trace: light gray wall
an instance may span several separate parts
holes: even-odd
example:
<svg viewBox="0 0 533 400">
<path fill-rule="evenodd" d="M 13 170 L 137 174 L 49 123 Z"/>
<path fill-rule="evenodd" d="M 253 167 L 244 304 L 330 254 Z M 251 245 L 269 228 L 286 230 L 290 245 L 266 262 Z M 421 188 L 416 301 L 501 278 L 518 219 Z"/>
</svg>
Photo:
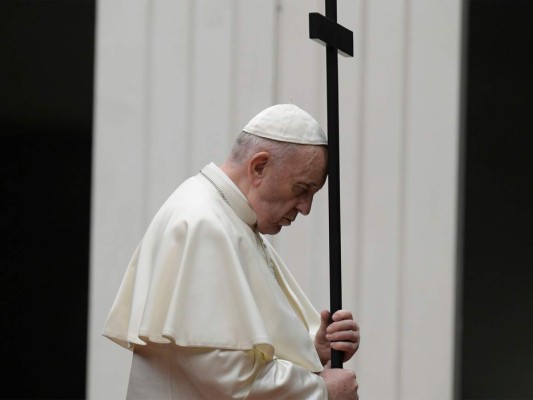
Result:
<svg viewBox="0 0 533 400">
<path fill-rule="evenodd" d="M 355 32 L 355 58 L 339 58 L 340 95 L 342 227 L 344 306 L 353 310 L 361 327 L 362 344 L 356 360 L 345 365 L 356 370 L 361 387 L 360 396 L 367 399 L 452 399 L 455 274 L 455 232 L 461 0 L 360 0 L 339 2 L 339 22 Z M 325 128 L 325 49 L 308 39 L 308 12 L 324 12 L 322 1 L 284 0 L 107 0 L 98 2 L 91 264 L 91 301 L 89 337 L 88 399 L 124 399 L 131 354 L 99 335 L 131 255 L 158 206 L 179 183 L 210 161 L 223 162 L 233 138 L 254 114 L 271 104 L 292 102 L 312 113 Z M 327 190 L 318 194 L 311 214 L 272 240 L 317 308 L 328 308 Z"/>
</svg>

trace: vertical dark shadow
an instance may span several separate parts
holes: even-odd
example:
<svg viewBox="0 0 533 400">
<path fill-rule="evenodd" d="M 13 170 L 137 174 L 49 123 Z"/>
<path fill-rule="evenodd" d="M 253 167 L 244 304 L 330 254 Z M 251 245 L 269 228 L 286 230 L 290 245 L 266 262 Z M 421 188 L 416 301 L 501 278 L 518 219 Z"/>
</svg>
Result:
<svg viewBox="0 0 533 400">
<path fill-rule="evenodd" d="M 95 1 L 0 1 L 0 74 L 2 81 L 0 92 L 0 137 L 1 233 L 4 245 L 0 257 L 2 276 L 0 280 L 0 313 L 2 320 L 0 343 L 4 364 L 0 394 L 1 399 L 85 399 L 89 248 L 91 162 Z"/>
<path fill-rule="evenodd" d="M 533 1 L 481 1 L 477 0 L 468 2 L 466 85 L 464 132 L 463 201 L 461 259 L 462 273 L 460 277 L 462 297 L 458 326 L 462 328 L 459 357 L 460 370 L 458 394 L 461 399 L 533 399 L 533 235 Z"/>
<path fill-rule="evenodd" d="M 464 234 L 465 196 L 465 176 L 466 154 L 466 118 L 467 92 L 468 51 L 469 37 L 468 35 L 470 2 L 467 0 L 462 2 L 461 39 L 460 85 L 460 114 L 458 152 L 458 174 L 457 191 L 458 189 L 456 224 L 457 222 L 456 243 L 456 293 L 455 316 L 455 333 L 454 352 L 453 399 L 461 399 L 462 379 L 462 355 L 463 333 L 463 290 Z"/>
</svg>

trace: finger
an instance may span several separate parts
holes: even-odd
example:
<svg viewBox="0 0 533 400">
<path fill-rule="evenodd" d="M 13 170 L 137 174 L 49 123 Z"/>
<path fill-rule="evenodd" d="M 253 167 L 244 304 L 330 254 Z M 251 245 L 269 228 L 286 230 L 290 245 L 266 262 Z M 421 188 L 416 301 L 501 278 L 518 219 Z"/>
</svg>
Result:
<svg viewBox="0 0 533 400">
<path fill-rule="evenodd" d="M 353 319 L 353 315 L 352 315 L 351 311 L 347 310 L 338 310 L 332 315 L 332 319 L 334 322 L 347 319 Z"/>
<path fill-rule="evenodd" d="M 327 326 L 329 324 L 330 314 L 329 310 L 328 310 L 325 309 L 320 312 L 321 322 L 322 325 L 326 325 Z"/>
<path fill-rule="evenodd" d="M 329 324 L 329 322 L 330 312 L 327 310 L 322 310 L 320 314 L 321 320 L 319 330 L 325 333 Z"/>
<path fill-rule="evenodd" d="M 332 333 L 342 331 L 359 331 L 359 328 L 357 324 L 354 320 L 348 320 L 343 320 L 336 322 L 334 322 L 328 326 L 327 331 L 327 333 Z"/>
<path fill-rule="evenodd" d="M 358 343 L 360 342 L 360 337 L 359 332 L 355 331 L 339 331 L 341 332 L 330 333 L 326 334 L 326 340 L 331 341 L 329 342 L 345 341 L 349 342 Z"/>
<path fill-rule="evenodd" d="M 353 346 L 339 346 L 341 345 L 337 346 L 340 347 L 337 349 L 332 347 L 333 350 L 338 351 L 342 354 L 342 361 L 345 362 L 349 361 L 354 355 L 357 351 L 357 347 Z"/>
<path fill-rule="evenodd" d="M 344 352 L 349 352 L 354 353 L 357 349 L 359 345 L 359 344 L 355 342 L 339 341 L 337 342 L 331 342 L 330 346 L 332 349 Z"/>
</svg>

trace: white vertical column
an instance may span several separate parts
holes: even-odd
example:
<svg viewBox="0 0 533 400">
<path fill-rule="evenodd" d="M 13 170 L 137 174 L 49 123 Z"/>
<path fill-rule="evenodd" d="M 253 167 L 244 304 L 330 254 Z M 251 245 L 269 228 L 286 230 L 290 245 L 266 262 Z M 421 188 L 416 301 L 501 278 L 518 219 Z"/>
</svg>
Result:
<svg viewBox="0 0 533 400">
<path fill-rule="evenodd" d="M 399 305 L 401 262 L 402 176 L 404 121 L 405 34 L 405 3 L 379 0 L 365 3 L 364 31 L 362 38 L 365 52 L 360 62 L 364 64 L 363 103 L 364 110 L 362 120 L 363 139 L 361 156 L 361 217 L 359 295 L 361 304 L 359 317 L 363 336 L 360 358 L 361 397 L 392 399 L 397 397 L 399 353 L 398 332 L 401 315 Z"/>
<path fill-rule="evenodd" d="M 358 289 L 362 345 L 358 356 L 357 369 L 361 385 L 360 396 L 371 399 L 451 399 L 453 391 L 453 349 L 454 333 L 456 177 L 459 97 L 460 15 L 460 1 L 389 2 L 379 1 L 364 2 L 362 9 L 362 79 L 364 83 L 361 126 L 362 131 L 359 276 Z"/>
<path fill-rule="evenodd" d="M 274 27 L 275 4 L 258 1 L 235 0 L 224 3 L 159 0 L 152 3 L 153 16 L 150 28 L 151 32 L 149 87 L 149 127 L 147 149 L 149 155 L 148 170 L 149 219 L 173 189 L 209 161 L 222 162 L 239 131 L 254 114 L 269 104 L 272 98 L 273 88 Z"/>
<path fill-rule="evenodd" d="M 148 2 L 144 0 L 117 0 L 99 2 L 97 9 L 97 34 L 95 109 L 93 160 L 90 296 L 88 388 L 88 397 L 95 399 L 114 399 L 125 398 L 131 354 L 101 336 L 100 332 L 132 253 L 144 230 L 146 191 L 146 168 L 145 135 L 147 123 L 146 104 L 147 66 L 147 22 L 150 17 Z"/>
<path fill-rule="evenodd" d="M 194 2 L 192 22 L 193 32 L 193 45 L 192 60 L 193 64 L 191 108 L 191 129 L 190 133 L 191 145 L 190 173 L 196 172 L 210 161 L 218 162 L 223 161 L 225 153 L 229 150 L 227 138 L 233 111 L 233 89 L 232 84 L 234 55 L 233 50 L 235 6 L 233 0 L 198 0 Z"/>
<path fill-rule="evenodd" d="M 228 140 L 232 142 L 244 126 L 256 113 L 273 104 L 275 93 L 275 81 L 277 46 L 277 13 L 275 1 L 251 0 L 236 0 L 236 15 L 233 56 L 234 60 L 233 79 L 233 99 L 234 107 Z"/>
<path fill-rule="evenodd" d="M 361 40 L 363 21 L 363 1 L 338 2 L 338 23 L 354 32 L 354 57 L 338 56 L 339 74 L 339 139 L 341 211 L 341 226 L 342 278 L 343 308 L 347 309 L 352 311 L 356 320 L 360 321 L 360 265 L 358 261 L 361 245 L 360 235 L 361 217 L 360 213 L 361 205 L 361 184 L 362 142 L 361 129 L 363 105 L 363 55 L 364 47 Z M 358 372 L 357 357 L 345 364 L 345 367 L 354 369 Z M 326 222 L 323 229 L 327 230 L 328 226 Z"/>
<path fill-rule="evenodd" d="M 152 10 L 148 28 L 150 45 L 146 61 L 149 65 L 147 95 L 148 128 L 146 133 L 147 169 L 147 194 L 148 200 L 146 225 L 162 203 L 177 186 L 189 176 L 191 137 L 190 139 L 191 123 L 190 116 L 192 108 L 190 102 L 192 91 L 191 77 L 193 68 L 191 56 L 192 52 L 192 24 L 191 20 L 192 4 L 190 0 L 154 0 L 150 2 Z"/>
<path fill-rule="evenodd" d="M 461 1 L 434 1 L 408 2 L 408 49 L 406 115 L 404 207 L 402 298 L 401 362 L 398 368 L 401 373 L 400 399 L 451 399 L 453 394 L 454 310 L 455 288 L 455 255 L 458 143 Z"/>
</svg>

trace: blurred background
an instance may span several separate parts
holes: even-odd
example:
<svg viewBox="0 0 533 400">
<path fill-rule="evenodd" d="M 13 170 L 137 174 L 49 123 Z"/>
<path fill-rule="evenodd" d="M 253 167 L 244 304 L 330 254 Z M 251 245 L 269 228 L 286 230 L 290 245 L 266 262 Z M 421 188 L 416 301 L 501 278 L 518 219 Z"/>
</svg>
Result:
<svg viewBox="0 0 533 400">
<path fill-rule="evenodd" d="M 154 213 L 177 185 L 211 161 L 222 163 L 240 129 L 258 112 L 272 104 L 293 102 L 312 114 L 326 128 L 325 48 L 308 39 L 308 12 L 324 12 L 323 2 L 296 0 L 113 0 L 97 1 L 10 0 L 0 2 L 0 123 L 1 225 L 2 235 L 0 303 L 3 325 L 0 341 L 5 364 L 0 399 L 124 399 L 131 354 L 99 335 L 130 257 Z M 533 251 L 533 158 L 533 1 L 493 0 L 338 0 L 338 22 L 354 32 L 355 58 L 339 57 L 343 276 L 343 306 L 352 309 L 361 327 L 362 343 L 356 359 L 345 366 L 357 371 L 361 399 L 533 399 Z M 312 214 L 271 240 L 317 308 L 328 308 L 327 188 L 316 197 Z"/>
</svg>

